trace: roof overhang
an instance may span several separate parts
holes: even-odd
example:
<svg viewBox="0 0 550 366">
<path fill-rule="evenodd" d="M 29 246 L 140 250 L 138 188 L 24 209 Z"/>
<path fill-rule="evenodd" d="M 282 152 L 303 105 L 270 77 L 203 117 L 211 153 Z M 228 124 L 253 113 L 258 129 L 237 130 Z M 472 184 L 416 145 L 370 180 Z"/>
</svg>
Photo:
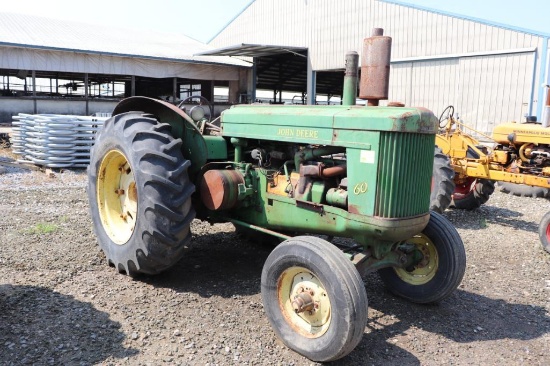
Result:
<svg viewBox="0 0 550 366">
<path fill-rule="evenodd" d="M 307 88 L 307 63 L 308 47 L 303 47 L 272 45 L 252 44 L 242 43 L 237 45 L 205 51 L 195 54 L 195 56 L 225 56 L 250 57 L 255 59 L 256 75 L 257 75 L 256 86 L 259 89 L 270 90 L 280 90 L 298 92 L 306 92 Z M 342 91 L 343 79 L 344 71 L 343 70 L 333 70 L 325 72 L 318 72 L 316 75 L 316 87 L 317 93 L 331 95 L 341 95 Z"/>
<path fill-rule="evenodd" d="M 307 57 L 306 55 L 307 47 L 280 46 L 274 45 L 246 44 L 242 43 L 237 45 L 196 53 L 195 56 L 229 56 L 252 57 L 260 57 L 277 55 L 287 53 Z"/>
</svg>

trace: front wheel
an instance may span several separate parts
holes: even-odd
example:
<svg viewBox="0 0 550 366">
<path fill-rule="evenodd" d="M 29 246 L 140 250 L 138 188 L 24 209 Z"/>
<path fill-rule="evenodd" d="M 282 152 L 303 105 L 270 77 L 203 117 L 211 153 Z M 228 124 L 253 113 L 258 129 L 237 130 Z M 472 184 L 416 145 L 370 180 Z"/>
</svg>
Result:
<svg viewBox="0 0 550 366">
<path fill-rule="evenodd" d="M 540 222 L 539 227 L 539 237 L 542 245 L 545 250 L 550 253 L 550 212 L 547 212 L 543 217 Z"/>
<path fill-rule="evenodd" d="M 190 225 L 195 215 L 191 202 L 191 195 L 194 191 L 194 186 L 189 180 L 187 172 L 190 163 L 183 158 L 181 150 L 182 140 L 172 138 L 170 125 L 160 123 L 149 115 L 132 112 L 115 116 L 107 121 L 97 138 L 91 154 L 91 161 L 88 171 L 88 194 L 93 227 L 99 243 L 109 262 L 120 271 L 132 276 L 142 273 L 156 274 L 172 266 L 181 258 L 185 245 L 191 238 Z"/>
<path fill-rule="evenodd" d="M 431 212 L 429 223 L 421 233 L 407 240 L 407 244 L 412 244 L 421 259 L 411 268 L 384 268 L 378 271 L 382 280 L 390 292 L 416 303 L 436 303 L 450 296 L 459 285 L 465 272 L 466 264 L 466 256 L 463 243 L 458 233 L 452 224 L 443 216 L 435 212 Z"/>
<path fill-rule="evenodd" d="M 491 180 L 474 178 L 468 177 L 464 183 L 456 185 L 455 190 L 453 194 L 451 203 L 449 207 L 459 209 L 472 210 L 479 207 L 483 204 L 487 202 L 490 196 L 494 192 L 495 186 L 495 182 Z"/>
<path fill-rule="evenodd" d="M 276 333 L 286 346 L 313 361 L 322 362 L 335 360 L 343 357 L 353 350 L 362 338 L 367 322 L 368 305 L 366 292 L 360 275 L 349 259 L 339 250 L 328 242 L 319 238 L 306 236 L 299 236 L 287 240 L 275 248 L 266 261 L 262 271 L 261 284 L 262 299 L 267 316 Z"/>
</svg>

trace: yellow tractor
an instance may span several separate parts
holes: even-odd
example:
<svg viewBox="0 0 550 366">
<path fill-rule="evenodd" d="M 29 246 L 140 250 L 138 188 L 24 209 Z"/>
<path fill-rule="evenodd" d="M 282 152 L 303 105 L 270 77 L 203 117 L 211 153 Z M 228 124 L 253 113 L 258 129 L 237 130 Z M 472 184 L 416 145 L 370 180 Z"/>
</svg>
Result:
<svg viewBox="0 0 550 366">
<path fill-rule="evenodd" d="M 546 189 L 550 188 L 550 128 L 543 127 L 540 123 L 534 122 L 518 123 L 512 122 L 499 125 L 494 128 L 492 138 L 462 123 L 458 118 L 454 118 L 454 106 L 447 106 L 439 117 L 440 130 L 436 138 L 436 145 L 444 155 L 448 156 L 454 175 L 444 170 L 444 159 L 440 158 L 436 149 L 434 164 L 434 175 L 432 187 L 432 209 L 440 211 L 448 201 L 450 207 L 465 209 L 475 209 L 487 201 L 495 188 L 495 182 L 513 184 L 521 184 Z M 539 236 L 545 250 L 550 252 L 550 211 L 542 219 L 539 226 Z M 493 141 L 494 145 L 490 148 L 463 130 L 469 129 Z M 453 182 L 456 187 L 450 198 L 442 192 L 442 187 L 450 187 Z M 439 197 L 434 196 L 439 192 Z"/>
</svg>

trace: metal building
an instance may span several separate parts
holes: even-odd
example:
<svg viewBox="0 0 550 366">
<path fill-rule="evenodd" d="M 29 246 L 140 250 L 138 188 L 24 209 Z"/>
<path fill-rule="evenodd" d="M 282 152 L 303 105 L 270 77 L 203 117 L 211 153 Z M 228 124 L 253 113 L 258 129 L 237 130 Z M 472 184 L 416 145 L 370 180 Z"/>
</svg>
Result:
<svg viewBox="0 0 550 366">
<path fill-rule="evenodd" d="M 5 13 L 0 13 L 0 122 L 11 120 L 11 116 L 21 113 L 47 113 L 87 115 L 100 112 L 110 112 L 121 98 L 137 95 L 142 95 L 176 102 L 185 96 L 201 95 L 212 101 L 214 86 L 229 88 L 227 104 L 238 102 L 239 94 L 246 93 L 251 64 L 235 59 L 198 56 L 193 55 L 211 48 L 183 35 L 148 32 L 26 15 Z"/>
<path fill-rule="evenodd" d="M 255 61 L 262 61 L 262 53 L 254 54 L 253 45 L 277 45 L 271 51 L 284 50 L 288 46 L 301 51 L 304 67 L 301 74 L 307 73 L 307 84 L 309 101 L 313 102 L 315 90 L 320 93 L 319 80 L 323 81 L 337 69 L 340 74 L 344 66 L 344 54 L 353 49 L 361 54 L 363 39 L 370 36 L 373 27 L 385 28 L 385 34 L 393 38 L 390 84 L 390 100 L 403 102 L 407 105 L 424 106 L 438 113 L 448 105 L 453 104 L 463 121 L 486 133 L 490 132 L 495 125 L 513 120 L 522 122 L 526 115 L 537 115 L 540 119 L 546 97 L 545 85 L 549 83 L 549 64 L 548 45 L 550 35 L 414 6 L 395 1 L 361 0 L 255 0 L 208 43 L 224 51 L 216 54 L 235 55 L 246 46 L 249 50 L 246 56 L 256 56 Z M 279 72 L 281 82 L 292 77 L 284 67 Z M 262 80 L 261 70 L 257 71 L 257 79 Z M 338 93 L 339 85 L 333 84 L 332 88 Z M 327 93 L 327 87 L 323 84 L 322 92 Z"/>
</svg>

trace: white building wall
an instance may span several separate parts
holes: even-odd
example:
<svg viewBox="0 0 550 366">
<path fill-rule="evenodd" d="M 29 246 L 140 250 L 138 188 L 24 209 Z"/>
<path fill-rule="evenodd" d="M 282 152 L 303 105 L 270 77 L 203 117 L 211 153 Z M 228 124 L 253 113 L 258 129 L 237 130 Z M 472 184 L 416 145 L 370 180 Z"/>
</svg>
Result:
<svg viewBox="0 0 550 366">
<path fill-rule="evenodd" d="M 223 47 L 243 43 L 251 43 L 308 47 L 313 69 L 317 71 L 343 69 L 345 53 L 350 50 L 362 51 L 363 39 L 371 34 L 372 28 L 380 27 L 393 39 L 390 99 L 404 101 L 407 105 L 424 106 L 431 109 L 437 114 L 450 104 L 455 106 L 463 121 L 486 133 L 497 124 L 513 120 L 520 121 L 525 114 L 534 114 L 538 111 L 541 82 L 548 79 L 541 72 L 541 62 L 546 59 L 541 53 L 547 49 L 543 43 L 549 41 L 542 36 L 377 0 L 256 0 L 209 43 L 214 47 Z"/>
<path fill-rule="evenodd" d="M 487 134 L 498 124 L 511 121 L 523 121 L 525 115 L 529 113 L 533 75 L 536 57 L 534 52 L 457 58 L 445 60 L 404 62 L 394 63 L 391 70 L 389 100 L 401 101 L 408 105 L 429 107 L 437 115 L 448 105 L 452 105 L 464 123 L 481 132 Z"/>
</svg>

